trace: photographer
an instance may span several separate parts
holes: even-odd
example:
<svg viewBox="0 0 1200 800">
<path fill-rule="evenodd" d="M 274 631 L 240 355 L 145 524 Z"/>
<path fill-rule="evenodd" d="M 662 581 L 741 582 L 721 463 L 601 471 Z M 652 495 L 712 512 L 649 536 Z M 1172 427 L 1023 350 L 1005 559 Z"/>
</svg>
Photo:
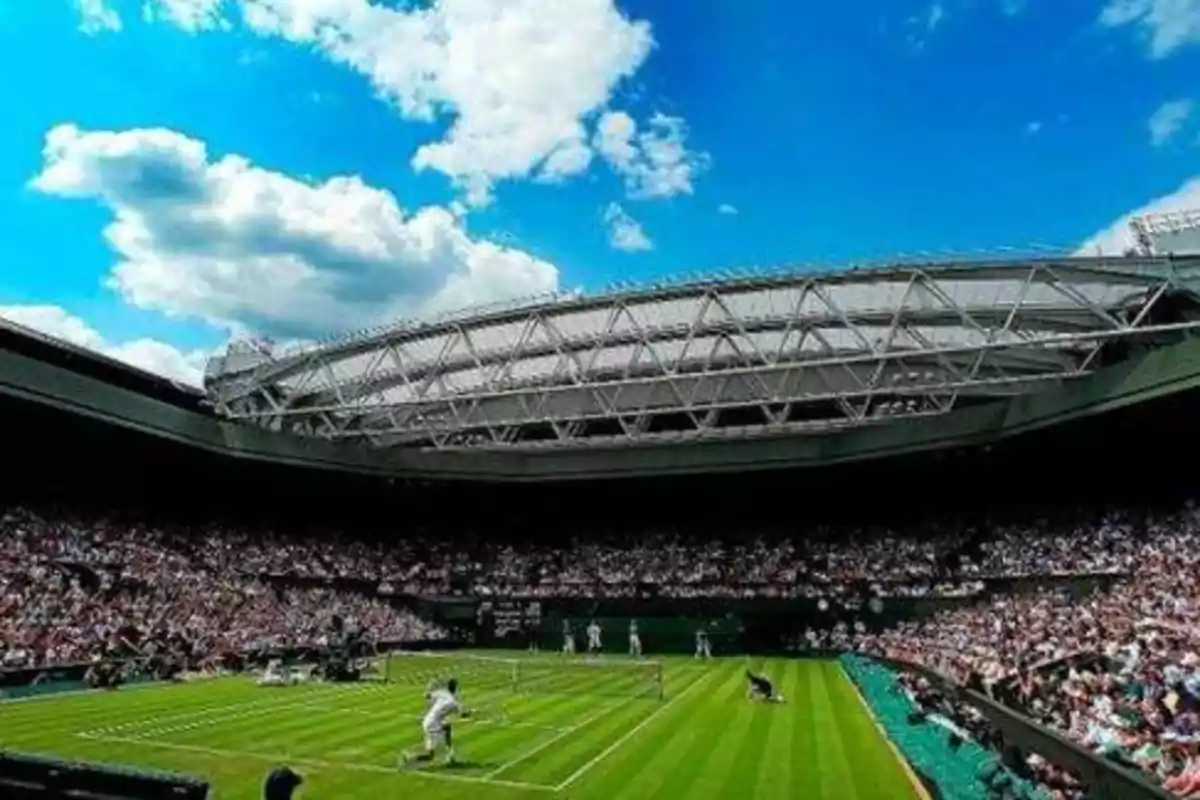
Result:
<svg viewBox="0 0 1200 800">
<path fill-rule="evenodd" d="M 91 689 L 116 689 L 123 681 L 123 676 L 120 668 L 115 662 L 101 662 L 96 663 L 89 667 L 84 676 L 84 683 Z"/>
</svg>

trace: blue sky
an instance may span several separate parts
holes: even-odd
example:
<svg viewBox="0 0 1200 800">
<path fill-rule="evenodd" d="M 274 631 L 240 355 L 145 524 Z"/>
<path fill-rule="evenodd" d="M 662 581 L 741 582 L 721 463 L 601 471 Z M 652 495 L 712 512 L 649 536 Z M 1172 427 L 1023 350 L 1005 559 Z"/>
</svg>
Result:
<svg viewBox="0 0 1200 800">
<path fill-rule="evenodd" d="M 254 329 L 284 341 L 509 297 L 736 266 L 796 261 L 840 263 L 901 253 L 986 250 L 1037 243 L 1072 249 L 1090 241 L 1117 247 L 1121 218 L 1140 210 L 1200 205 L 1200 0 L 868 0 L 839 4 L 652 0 L 432 0 L 17 0 L 0 8 L 0 108 L 0 206 L 8 253 L 0 275 L 0 314 L 174 377 L 195 381 L 204 357 L 232 334 Z"/>
</svg>

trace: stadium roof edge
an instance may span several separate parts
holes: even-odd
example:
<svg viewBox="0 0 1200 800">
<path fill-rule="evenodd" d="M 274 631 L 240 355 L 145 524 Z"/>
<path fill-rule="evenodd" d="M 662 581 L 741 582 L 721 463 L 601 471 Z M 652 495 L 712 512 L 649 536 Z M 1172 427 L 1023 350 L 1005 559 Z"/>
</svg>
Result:
<svg viewBox="0 0 1200 800">
<path fill-rule="evenodd" d="M 850 265 L 833 269 L 810 270 L 805 263 L 788 263 L 757 274 L 665 280 L 610 291 L 550 293 L 444 313 L 429 319 L 409 318 L 286 347 L 273 354 L 268 373 L 284 371 L 314 354 L 356 350 L 399 336 L 433 336 L 463 324 L 499 324 L 541 311 L 578 311 L 601 307 L 616 302 L 626 303 L 664 301 L 719 290 L 725 292 L 750 291 L 810 281 L 826 283 L 868 283 L 919 270 L 940 277 L 957 272 L 975 274 L 989 270 L 1011 271 L 1036 265 L 1069 267 L 1075 270 L 1101 272 L 1109 280 L 1144 278 L 1147 272 L 1170 274 L 1180 265 L 1198 272 L 1196 281 L 1200 283 L 1200 255 L 1110 256 L 1037 255 L 1023 256 L 1019 253 L 1005 257 L 947 260 L 890 261 L 882 264 Z"/>
<path fill-rule="evenodd" d="M 0 346 L 13 346 L 20 351 L 40 353 L 67 369 L 89 375 L 106 373 L 112 376 L 121 376 L 121 382 L 133 384 L 158 395 L 163 399 L 187 407 L 197 407 L 204 399 L 203 390 L 157 374 L 93 350 L 41 332 L 15 322 L 0 317 Z"/>
<path fill-rule="evenodd" d="M 488 482 L 539 482 L 774 470 L 874 461 L 912 453 L 988 445 L 1007 438 L 1200 387 L 1200 337 L 1191 337 L 1180 343 L 1150 352 L 1140 359 L 1103 370 L 1084 382 L 1032 397 L 1023 397 L 957 410 L 945 416 L 819 436 L 729 440 L 670 445 L 639 444 L 600 449 L 507 453 L 402 450 L 383 452 L 229 423 L 129 390 L 0 348 L 0 393 L 226 457 L 406 480 L 458 480 Z"/>
<path fill-rule="evenodd" d="M 1199 257 L 1134 256 L 912 263 L 830 273 L 782 274 L 638 289 L 506 308 L 482 315 L 391 329 L 285 357 L 252 341 L 210 361 L 204 383 L 216 413 L 226 419 L 309 437 L 353 438 L 377 447 L 541 449 L 547 439 L 555 446 L 607 446 L 607 441 L 758 435 L 762 424 L 779 435 L 946 412 L 958 402 L 976 404 L 1001 395 L 1035 393 L 1060 382 L 1078 380 L 1127 353 L 1135 342 L 1157 347 L 1200 327 Z"/>
</svg>

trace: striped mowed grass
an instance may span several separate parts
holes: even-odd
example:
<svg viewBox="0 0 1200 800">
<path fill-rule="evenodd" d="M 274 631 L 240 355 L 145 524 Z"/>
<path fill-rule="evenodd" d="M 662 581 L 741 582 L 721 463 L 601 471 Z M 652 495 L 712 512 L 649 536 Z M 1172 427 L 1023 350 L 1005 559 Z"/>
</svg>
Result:
<svg viewBox="0 0 1200 800">
<path fill-rule="evenodd" d="M 565 670 L 549 692 L 512 692 L 496 685 L 472 688 L 470 672 L 460 679 L 463 703 L 482 709 L 476 720 L 455 723 L 453 736 L 461 765 L 410 770 L 396 768 L 398 752 L 420 745 L 424 687 L 415 679 L 383 684 L 316 684 L 268 690 L 241 678 L 58 695 L 0 702 L 0 749 L 95 762 L 131 765 L 201 776 L 213 783 L 215 798 L 258 798 L 263 777 L 271 767 L 287 763 L 306 778 L 299 798 L 471 798 L 680 798 L 798 798 L 830 800 L 911 800 L 920 794 L 835 661 L 718 659 L 708 662 L 668 658 L 662 662 L 663 698 L 596 691 L 597 679 L 589 670 Z M 788 701 L 782 705 L 747 701 L 744 671 L 749 664 L 769 677 Z"/>
</svg>

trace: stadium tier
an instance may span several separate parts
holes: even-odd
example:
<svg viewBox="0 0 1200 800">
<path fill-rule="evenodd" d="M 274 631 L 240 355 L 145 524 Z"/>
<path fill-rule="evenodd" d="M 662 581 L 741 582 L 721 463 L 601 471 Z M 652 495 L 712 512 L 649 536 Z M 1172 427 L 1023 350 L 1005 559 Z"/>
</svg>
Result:
<svg viewBox="0 0 1200 800">
<path fill-rule="evenodd" d="M 1189 457 L 1200 448 L 1200 348 L 1193 259 L 1133 257 L 894 267 L 815 277 L 775 276 L 552 300 L 362 334 L 293 351 L 242 343 L 211 364 L 204 396 L 10 327 L 0 328 L 0 418 L 6 422 L 0 534 L 0 751 L 194 775 L 222 797 L 256 796 L 267 772 L 285 764 L 302 775 L 301 797 L 607 797 L 1050 798 L 1195 796 L 1200 787 L 1200 512 Z"/>
</svg>

